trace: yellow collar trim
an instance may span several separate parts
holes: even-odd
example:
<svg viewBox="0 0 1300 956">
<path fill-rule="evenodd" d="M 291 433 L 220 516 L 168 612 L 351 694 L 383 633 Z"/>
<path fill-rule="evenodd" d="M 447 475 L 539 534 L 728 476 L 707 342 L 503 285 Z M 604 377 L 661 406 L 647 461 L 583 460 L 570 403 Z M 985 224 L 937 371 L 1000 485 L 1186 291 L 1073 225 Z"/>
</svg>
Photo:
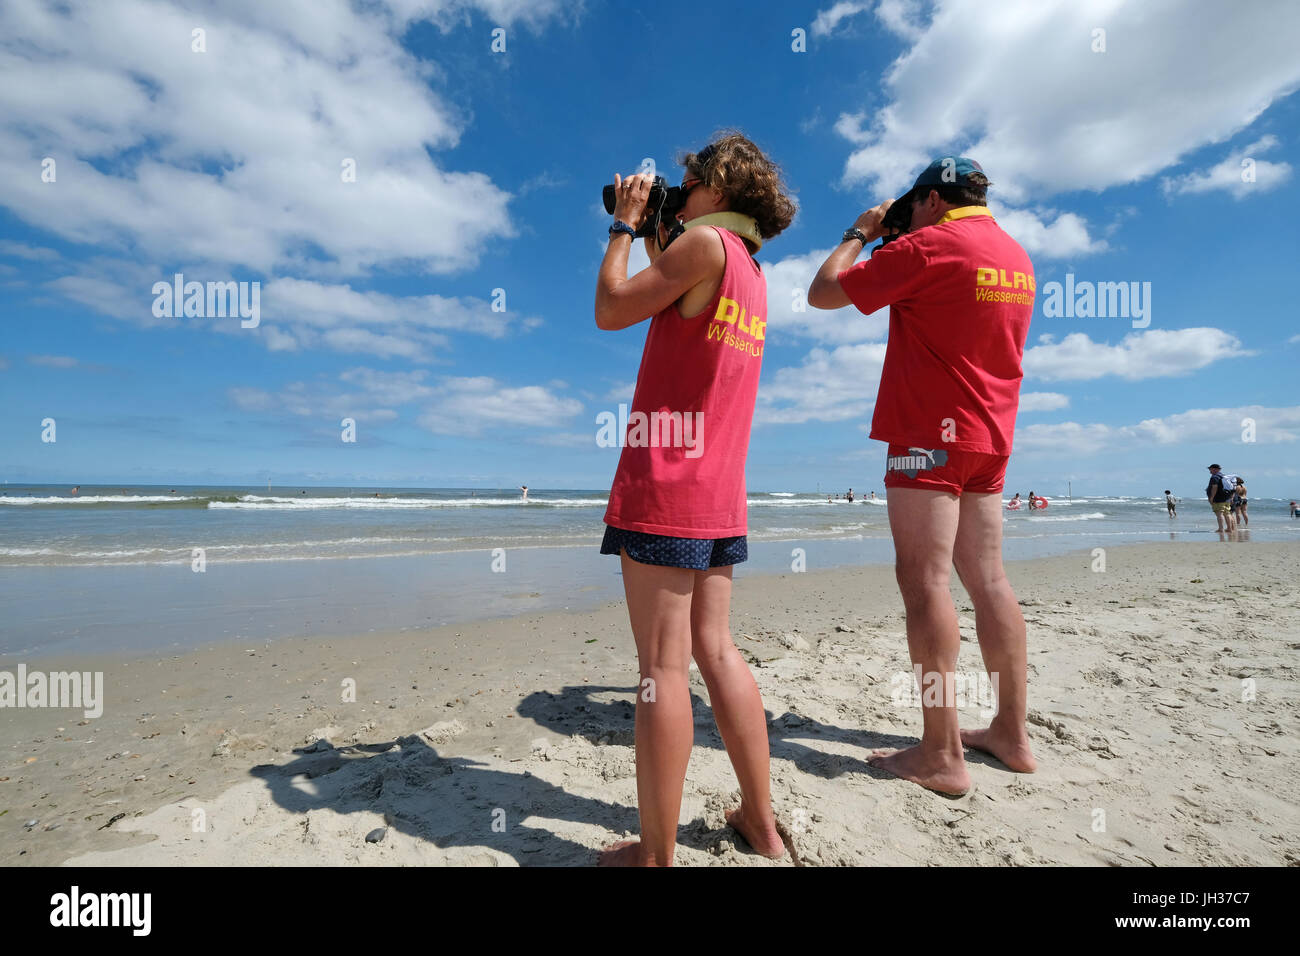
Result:
<svg viewBox="0 0 1300 956">
<path fill-rule="evenodd" d="M 755 251 L 762 247 L 763 241 L 754 218 L 747 215 L 731 211 L 724 211 L 701 216 L 684 223 L 684 228 L 688 229 L 703 225 L 713 225 L 727 229 L 740 236 L 749 240 L 755 244 Z"/>
<path fill-rule="evenodd" d="M 939 221 L 940 223 L 964 218 L 974 216 L 986 216 L 992 219 L 993 218 L 987 207 L 981 206 L 965 206 L 948 210 Z"/>
</svg>

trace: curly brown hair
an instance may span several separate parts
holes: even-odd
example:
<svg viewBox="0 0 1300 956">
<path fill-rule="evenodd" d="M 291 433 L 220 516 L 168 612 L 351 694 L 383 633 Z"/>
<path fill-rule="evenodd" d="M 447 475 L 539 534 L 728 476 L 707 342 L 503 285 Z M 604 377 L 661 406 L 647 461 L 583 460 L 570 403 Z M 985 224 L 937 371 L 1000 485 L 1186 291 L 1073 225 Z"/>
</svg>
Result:
<svg viewBox="0 0 1300 956">
<path fill-rule="evenodd" d="M 785 191 L 780 169 L 748 138 L 735 129 L 716 132 L 710 144 L 697 153 L 682 153 L 677 161 L 692 176 L 701 179 L 706 186 L 721 190 L 727 199 L 731 210 L 754 217 L 761 236 L 766 240 L 780 233 L 790 225 L 797 210 L 796 201 Z"/>
</svg>

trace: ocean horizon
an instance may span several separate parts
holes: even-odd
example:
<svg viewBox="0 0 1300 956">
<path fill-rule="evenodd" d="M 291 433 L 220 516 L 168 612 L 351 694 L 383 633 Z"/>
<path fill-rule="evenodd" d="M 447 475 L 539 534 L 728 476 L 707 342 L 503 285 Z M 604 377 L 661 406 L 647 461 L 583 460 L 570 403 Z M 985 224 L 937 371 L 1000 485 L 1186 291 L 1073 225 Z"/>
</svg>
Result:
<svg viewBox="0 0 1300 956">
<path fill-rule="evenodd" d="M 82 485 L 75 496 L 67 485 L 39 484 L 0 487 L 0 567 L 110 566 L 191 563 L 198 548 L 209 563 L 262 562 L 414 556 L 499 549 L 583 547 L 600 542 L 608 491 L 588 489 L 531 489 L 525 501 L 519 489 L 306 486 L 145 485 Z M 1035 553 L 1057 553 L 1096 537 L 1142 537 L 1214 534 L 1214 521 L 1201 499 L 1181 498 L 1178 518 L 1169 519 L 1162 496 L 1107 496 L 1049 497 L 1047 509 L 1004 511 L 1005 541 L 1059 539 L 1059 546 Z M 853 502 L 821 491 L 751 491 L 747 494 L 750 542 L 890 538 L 884 488 L 877 496 L 856 494 Z M 1284 539 L 1300 530 L 1300 522 L 1290 519 L 1287 499 L 1251 498 L 1249 529 L 1261 537 Z"/>
<path fill-rule="evenodd" d="M 623 598 L 619 560 L 598 553 L 608 492 L 585 489 L 531 489 L 526 503 L 517 489 L 406 488 L 201 486 L 83 485 L 74 497 L 66 485 L 8 485 L 0 492 L 0 584 L 7 610 L 0 631 L 0 656 L 184 648 L 206 643 L 396 631 L 552 610 L 583 610 Z M 748 495 L 750 559 L 736 567 L 736 577 L 892 563 L 894 556 L 885 498 L 870 499 L 826 499 L 825 492 L 751 491 Z M 1030 559 L 1138 542 L 1214 540 L 1214 520 L 1202 501 L 1182 499 L 1178 518 L 1168 518 L 1162 497 L 1051 496 L 1046 510 L 1005 512 L 1003 553 L 1007 560 Z M 1222 540 L 1235 545 L 1257 540 L 1296 540 L 1300 526 L 1281 499 L 1252 498 L 1249 530 Z"/>
</svg>

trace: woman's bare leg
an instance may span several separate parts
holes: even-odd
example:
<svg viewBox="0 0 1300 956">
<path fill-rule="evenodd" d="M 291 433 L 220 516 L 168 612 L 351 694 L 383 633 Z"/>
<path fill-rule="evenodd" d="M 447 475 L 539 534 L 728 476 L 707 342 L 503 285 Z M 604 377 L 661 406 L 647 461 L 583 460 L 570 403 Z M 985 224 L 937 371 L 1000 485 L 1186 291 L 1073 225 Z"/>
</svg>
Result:
<svg viewBox="0 0 1300 956">
<path fill-rule="evenodd" d="M 688 670 L 691 653 L 691 609 L 694 572 L 689 569 L 641 564 L 622 552 L 621 560 L 628 611 L 638 654 L 640 676 L 635 715 L 635 743 L 638 801 L 641 830 L 640 841 L 625 841 L 603 851 L 601 865 L 667 866 L 672 864 L 685 774 L 693 740 L 693 727 L 688 682 Z"/>
<path fill-rule="evenodd" d="M 754 677 L 734 644 L 728 625 L 732 586 L 732 566 L 696 571 L 691 608 L 692 652 L 708 689 L 715 719 L 739 782 L 742 798 L 740 807 L 727 812 L 727 820 L 759 854 L 779 859 L 785 848 L 778 833 L 770 796 L 770 751 L 765 712 Z"/>
</svg>

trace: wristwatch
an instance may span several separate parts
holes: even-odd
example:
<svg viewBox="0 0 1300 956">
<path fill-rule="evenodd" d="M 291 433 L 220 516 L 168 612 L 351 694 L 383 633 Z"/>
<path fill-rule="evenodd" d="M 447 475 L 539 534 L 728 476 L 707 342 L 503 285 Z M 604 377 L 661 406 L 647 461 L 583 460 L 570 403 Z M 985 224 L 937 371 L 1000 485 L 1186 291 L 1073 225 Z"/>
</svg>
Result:
<svg viewBox="0 0 1300 956">
<path fill-rule="evenodd" d="M 634 228 L 620 220 L 615 220 L 613 224 L 609 228 L 609 234 L 611 238 L 617 233 L 627 233 L 631 238 L 635 239 L 636 235 L 636 231 Z"/>
<path fill-rule="evenodd" d="M 856 239 L 860 241 L 864 247 L 869 242 L 866 236 L 859 228 L 853 227 L 844 232 L 842 239 L 842 243 L 852 239 Z"/>
</svg>

